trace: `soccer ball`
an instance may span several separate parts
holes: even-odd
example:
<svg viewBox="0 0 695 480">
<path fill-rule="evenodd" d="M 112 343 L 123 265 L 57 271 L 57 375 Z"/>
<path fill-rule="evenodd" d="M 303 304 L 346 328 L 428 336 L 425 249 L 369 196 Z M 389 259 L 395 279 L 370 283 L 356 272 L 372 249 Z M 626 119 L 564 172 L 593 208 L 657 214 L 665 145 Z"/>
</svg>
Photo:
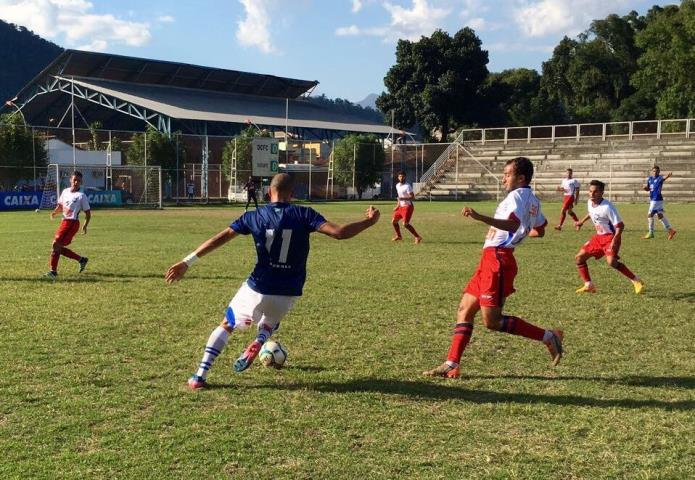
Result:
<svg viewBox="0 0 695 480">
<path fill-rule="evenodd" d="M 282 368 L 287 358 L 288 354 L 287 350 L 279 342 L 271 341 L 266 341 L 259 352 L 259 359 L 262 364 L 267 367 Z"/>
</svg>

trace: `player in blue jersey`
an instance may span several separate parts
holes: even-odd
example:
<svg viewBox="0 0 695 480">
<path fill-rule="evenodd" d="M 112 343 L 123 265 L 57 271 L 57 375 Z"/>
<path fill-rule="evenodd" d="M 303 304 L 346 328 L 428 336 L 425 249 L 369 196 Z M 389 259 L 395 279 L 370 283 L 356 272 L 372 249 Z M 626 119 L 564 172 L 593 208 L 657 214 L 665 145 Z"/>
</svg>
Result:
<svg viewBox="0 0 695 480">
<path fill-rule="evenodd" d="M 644 190 L 649 192 L 650 200 L 648 215 L 648 232 L 643 238 L 650 239 L 654 238 L 654 215 L 656 214 L 667 232 L 669 240 L 673 239 L 677 231 L 673 229 L 665 215 L 661 190 L 664 182 L 672 176 L 672 171 L 665 176 L 660 176 L 660 167 L 655 165 L 652 170 L 652 175 L 646 179 L 646 183 L 643 187 Z"/>
<path fill-rule="evenodd" d="M 188 380 L 188 386 L 193 390 L 205 387 L 207 375 L 215 359 L 227 345 L 229 335 L 235 330 L 245 330 L 255 322 L 257 326 L 257 337 L 233 364 L 237 373 L 246 370 L 257 356 L 264 342 L 279 328 L 280 322 L 301 294 L 306 278 L 306 264 L 310 246 L 310 234 L 316 231 L 339 240 L 353 237 L 376 223 L 381 213 L 370 205 L 363 220 L 343 225 L 330 222 L 312 208 L 290 204 L 293 186 L 291 177 L 286 174 L 279 174 L 272 178 L 270 189 L 270 203 L 257 210 L 245 213 L 224 230 L 207 240 L 183 260 L 170 267 L 165 276 L 167 284 L 181 279 L 189 268 L 198 258 L 206 255 L 239 235 L 252 235 L 256 247 L 257 261 L 254 269 L 227 307 L 223 321 L 210 335 L 198 371 Z"/>
</svg>

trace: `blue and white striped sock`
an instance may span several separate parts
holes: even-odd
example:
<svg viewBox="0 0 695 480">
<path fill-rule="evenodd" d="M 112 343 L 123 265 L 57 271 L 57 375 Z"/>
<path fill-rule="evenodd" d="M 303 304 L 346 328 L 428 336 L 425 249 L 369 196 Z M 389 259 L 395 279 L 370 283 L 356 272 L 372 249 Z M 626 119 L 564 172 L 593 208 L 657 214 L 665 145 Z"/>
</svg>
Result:
<svg viewBox="0 0 695 480">
<path fill-rule="evenodd" d="M 229 334 L 223 327 L 219 326 L 211 333 L 205 348 L 203 357 L 195 376 L 202 380 L 205 380 L 212 365 L 217 356 L 219 356 L 225 347 L 228 341 Z"/>
</svg>

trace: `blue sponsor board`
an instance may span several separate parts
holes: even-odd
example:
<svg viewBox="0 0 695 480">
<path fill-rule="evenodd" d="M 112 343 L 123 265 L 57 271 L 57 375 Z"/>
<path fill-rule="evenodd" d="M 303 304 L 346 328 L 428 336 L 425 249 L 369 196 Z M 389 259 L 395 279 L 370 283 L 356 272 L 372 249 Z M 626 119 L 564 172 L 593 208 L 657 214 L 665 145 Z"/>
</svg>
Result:
<svg viewBox="0 0 695 480">
<path fill-rule="evenodd" d="M 0 210 L 31 209 L 39 208 L 43 192 L 41 191 L 27 191 L 25 192 L 0 192 Z"/>
<path fill-rule="evenodd" d="M 0 210 L 35 209 L 41 206 L 43 191 L 27 191 L 25 192 L 0 192 Z M 122 206 L 121 190 L 90 191 L 85 192 L 91 206 Z M 44 207 L 54 208 L 56 204 L 56 195 L 53 191 L 48 198 L 44 199 Z"/>
</svg>

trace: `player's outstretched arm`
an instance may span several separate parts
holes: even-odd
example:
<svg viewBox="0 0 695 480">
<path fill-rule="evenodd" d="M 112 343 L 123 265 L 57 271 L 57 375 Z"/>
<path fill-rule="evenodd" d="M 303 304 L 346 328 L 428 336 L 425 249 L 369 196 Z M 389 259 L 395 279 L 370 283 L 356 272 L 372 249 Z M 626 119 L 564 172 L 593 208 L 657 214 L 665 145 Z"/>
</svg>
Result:
<svg viewBox="0 0 695 480">
<path fill-rule="evenodd" d="M 190 266 L 199 258 L 213 251 L 223 245 L 237 236 L 237 233 L 229 227 L 204 242 L 191 254 L 181 261 L 171 266 L 167 271 L 165 275 L 165 279 L 166 283 L 172 283 L 179 280 L 183 277 Z"/>
<path fill-rule="evenodd" d="M 329 221 L 327 221 L 321 225 L 318 229 L 319 232 L 336 239 L 340 240 L 352 238 L 373 225 L 376 224 L 380 217 L 380 213 L 379 210 L 370 205 L 366 212 L 366 218 L 360 221 L 342 225 L 339 225 Z"/>
<path fill-rule="evenodd" d="M 672 172 L 669 172 L 669 173 L 665 175 L 663 181 L 666 181 L 667 180 L 672 176 Z"/>
<path fill-rule="evenodd" d="M 516 232 L 520 224 L 519 220 L 515 218 L 503 219 L 498 219 L 481 214 L 469 207 L 464 207 L 461 212 L 463 216 L 472 218 L 475 220 L 479 221 L 503 231 L 512 232 Z"/>
<path fill-rule="evenodd" d="M 54 210 L 50 212 L 49 217 L 52 220 L 55 216 L 57 214 L 62 212 L 62 206 L 61 204 L 57 204 Z"/>
<path fill-rule="evenodd" d="M 83 234 L 86 235 L 88 226 L 91 220 L 91 210 L 86 210 L 85 213 L 85 222 L 82 228 Z"/>
<path fill-rule="evenodd" d="M 585 222 L 590 218 L 590 215 L 588 214 L 579 221 L 576 221 L 575 223 L 575 227 L 578 229 L 582 227 Z"/>
</svg>

